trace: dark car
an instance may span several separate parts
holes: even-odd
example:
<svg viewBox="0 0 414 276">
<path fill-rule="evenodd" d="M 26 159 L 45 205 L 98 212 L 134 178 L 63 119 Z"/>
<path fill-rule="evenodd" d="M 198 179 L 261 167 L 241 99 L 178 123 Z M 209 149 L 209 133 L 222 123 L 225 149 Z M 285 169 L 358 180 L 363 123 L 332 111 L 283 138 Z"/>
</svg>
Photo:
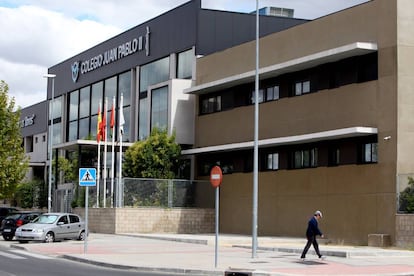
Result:
<svg viewBox="0 0 414 276">
<path fill-rule="evenodd" d="M 12 240 L 15 234 L 16 229 L 21 226 L 30 222 L 36 218 L 42 213 L 38 212 L 33 212 L 29 211 L 25 212 L 26 211 L 21 211 L 19 212 L 15 212 L 11 214 L 2 221 L 0 229 L 4 240 L 8 241 Z"/>
<path fill-rule="evenodd" d="M 15 213 L 13 212 L 20 211 L 18 209 L 10 207 L 0 207 L 0 225 L 1 227 L 2 220 L 7 217 L 10 213 Z"/>
</svg>

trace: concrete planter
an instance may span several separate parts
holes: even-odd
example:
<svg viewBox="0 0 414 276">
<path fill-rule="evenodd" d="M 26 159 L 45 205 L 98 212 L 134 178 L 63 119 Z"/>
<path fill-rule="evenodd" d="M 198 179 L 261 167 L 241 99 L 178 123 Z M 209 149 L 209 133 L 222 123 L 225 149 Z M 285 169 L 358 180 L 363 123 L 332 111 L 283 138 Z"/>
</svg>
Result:
<svg viewBox="0 0 414 276">
<path fill-rule="evenodd" d="M 183 233 L 187 234 L 204 233 L 213 233 L 215 228 L 215 209 L 183 208 L 148 208 L 89 208 L 88 221 L 89 231 L 97 233 L 115 234 L 126 233 Z M 73 212 L 80 215 L 85 218 L 85 208 L 75 208 Z"/>
<path fill-rule="evenodd" d="M 396 217 L 396 235 L 395 242 L 396 246 L 404 248 L 414 249 L 414 214 L 397 214 Z"/>
</svg>

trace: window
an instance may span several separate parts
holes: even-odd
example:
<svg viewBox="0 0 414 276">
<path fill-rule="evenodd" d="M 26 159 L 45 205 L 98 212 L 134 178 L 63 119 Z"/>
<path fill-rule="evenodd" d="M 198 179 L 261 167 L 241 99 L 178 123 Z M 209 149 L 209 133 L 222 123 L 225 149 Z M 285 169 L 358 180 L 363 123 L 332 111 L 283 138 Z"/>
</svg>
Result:
<svg viewBox="0 0 414 276">
<path fill-rule="evenodd" d="M 76 223 L 80 222 L 79 217 L 75 215 L 69 215 L 70 221 L 70 223 Z"/>
<path fill-rule="evenodd" d="M 271 153 L 267 155 L 267 166 L 266 166 L 268 170 L 278 170 L 279 168 L 279 154 L 277 153 Z"/>
<path fill-rule="evenodd" d="M 131 106 L 131 71 L 129 71 L 119 75 L 118 82 L 118 101 L 120 102 L 121 95 L 123 95 L 123 113 L 125 122 L 123 135 L 122 137 L 123 141 L 128 141 L 128 142 L 132 140 L 131 135 L 129 129 L 130 124 Z M 107 115 L 110 116 L 110 114 Z"/>
<path fill-rule="evenodd" d="M 139 100 L 139 140 L 143 140 L 147 138 L 149 134 L 148 121 L 148 98 L 144 98 Z"/>
<path fill-rule="evenodd" d="M 279 86 L 274 86 L 266 88 L 266 101 L 270 101 L 279 99 Z"/>
<path fill-rule="evenodd" d="M 62 142 L 62 134 L 61 136 L 62 130 L 62 124 L 63 96 L 58 96 L 60 97 L 55 98 L 53 102 L 53 111 L 49 113 L 49 118 L 53 118 L 53 138 L 52 140 L 53 144 L 63 143 Z M 49 119 L 49 126 L 48 133 L 51 133 L 51 122 Z M 49 111 L 51 110 L 49 107 Z"/>
<path fill-rule="evenodd" d="M 264 102 L 264 91 L 263 89 L 259 89 L 258 100 L 259 98 L 258 103 L 260 103 Z M 252 91 L 251 96 L 251 103 L 254 104 L 255 102 L 255 91 Z"/>
<path fill-rule="evenodd" d="M 145 65 L 141 67 L 140 72 L 140 93 L 147 91 L 149 86 L 163 82 L 169 80 L 169 56 L 164 58 L 156 61 Z"/>
<path fill-rule="evenodd" d="M 87 118 L 80 119 L 79 122 L 79 139 L 86 139 L 89 135 L 89 117 L 85 117 Z"/>
<path fill-rule="evenodd" d="M 73 141 L 77 139 L 78 121 L 77 122 L 78 118 L 79 96 L 79 90 L 77 90 L 70 93 L 69 94 L 69 105 L 68 109 L 69 119 L 69 124 L 67 137 L 67 141 Z"/>
<path fill-rule="evenodd" d="M 88 86 L 89 87 L 85 87 L 80 90 L 79 103 L 79 118 L 81 118 L 86 117 L 90 115 L 90 87 Z"/>
<path fill-rule="evenodd" d="M 69 95 L 69 119 L 70 121 L 78 119 L 78 107 L 79 95 L 79 91 L 78 90 L 71 92 Z"/>
<path fill-rule="evenodd" d="M 362 162 L 365 163 L 374 163 L 378 162 L 378 154 L 377 156 L 378 144 L 376 143 L 368 143 L 363 145 L 363 158 Z"/>
<path fill-rule="evenodd" d="M 168 86 L 152 90 L 151 97 L 151 128 L 157 127 L 158 128 L 163 129 L 167 129 L 168 123 Z"/>
<path fill-rule="evenodd" d="M 120 96 L 122 93 L 123 97 L 123 105 L 125 106 L 129 106 L 131 103 L 131 71 L 129 71 L 119 75 L 118 86 L 118 97 L 119 97 L 118 101 L 120 100 Z"/>
<path fill-rule="evenodd" d="M 210 96 L 212 97 L 202 99 L 201 106 L 201 114 L 207 114 L 216 112 L 221 111 L 221 97 L 220 95 L 218 96 Z"/>
<path fill-rule="evenodd" d="M 55 98 L 53 102 L 53 111 L 50 113 L 49 111 L 49 118 L 53 118 L 54 120 L 58 118 L 61 118 L 62 114 L 61 115 L 62 109 L 62 103 L 63 97 L 61 96 L 56 98 Z M 49 109 L 50 110 L 51 110 L 50 106 Z M 50 101 L 49 103 L 51 103 Z"/>
<path fill-rule="evenodd" d="M 339 148 L 336 148 L 332 147 L 334 148 L 329 148 L 328 153 L 329 154 L 328 159 L 328 166 L 338 166 L 340 162 L 340 152 Z"/>
<path fill-rule="evenodd" d="M 184 79 L 191 79 L 192 75 L 192 63 L 194 55 L 192 49 L 189 50 L 184 52 L 179 53 L 177 59 L 177 78 Z"/>
<path fill-rule="evenodd" d="M 79 121 L 72 121 L 74 122 L 69 122 L 68 135 L 68 141 L 73 141 L 77 139 L 78 122 Z"/>
<path fill-rule="evenodd" d="M 113 97 L 116 97 L 117 87 L 117 78 L 116 76 L 105 80 L 104 89 L 104 103 L 106 98 L 111 104 Z"/>
<path fill-rule="evenodd" d="M 308 93 L 310 92 L 310 81 L 308 80 L 306 81 L 296 82 L 295 85 L 295 94 L 296 96 Z"/>
<path fill-rule="evenodd" d="M 98 113 L 98 109 L 100 103 L 101 105 L 101 112 L 102 110 L 103 91 L 103 81 L 102 81 L 92 85 L 91 107 L 91 114 L 94 115 Z"/>
<path fill-rule="evenodd" d="M 299 150 L 294 152 L 293 155 L 293 168 L 295 169 L 304 168 L 317 167 L 317 148 L 313 148 L 311 149 Z"/>
<path fill-rule="evenodd" d="M 59 224 L 59 223 L 68 224 L 68 219 L 66 215 L 62 216 L 58 221 L 58 226 Z"/>
<path fill-rule="evenodd" d="M 26 140 L 26 151 L 27 153 L 32 152 L 33 152 L 33 136 L 27 136 L 25 140 Z"/>
</svg>

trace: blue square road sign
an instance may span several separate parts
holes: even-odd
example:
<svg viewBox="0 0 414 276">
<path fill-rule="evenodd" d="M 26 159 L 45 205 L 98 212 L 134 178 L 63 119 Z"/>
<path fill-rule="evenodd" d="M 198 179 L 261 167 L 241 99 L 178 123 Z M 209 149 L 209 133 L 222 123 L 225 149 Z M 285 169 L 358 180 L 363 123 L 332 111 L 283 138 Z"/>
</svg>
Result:
<svg viewBox="0 0 414 276">
<path fill-rule="evenodd" d="M 80 168 L 79 171 L 79 185 L 82 186 L 96 186 L 96 169 L 94 168 Z"/>
</svg>

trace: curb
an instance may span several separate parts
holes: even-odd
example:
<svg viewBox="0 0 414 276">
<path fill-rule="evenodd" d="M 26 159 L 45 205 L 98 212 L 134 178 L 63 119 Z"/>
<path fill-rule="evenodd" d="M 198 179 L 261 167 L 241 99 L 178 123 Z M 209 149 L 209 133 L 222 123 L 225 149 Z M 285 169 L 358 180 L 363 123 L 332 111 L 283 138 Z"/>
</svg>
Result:
<svg viewBox="0 0 414 276">
<path fill-rule="evenodd" d="M 141 267 L 124 265 L 112 264 L 106 262 L 96 261 L 69 255 L 61 255 L 60 258 L 78 262 L 100 266 L 110 268 L 128 270 L 133 270 L 141 272 L 154 272 L 171 273 L 187 275 L 202 276 L 222 276 L 224 273 L 224 271 L 219 271 L 197 270 L 193 269 L 171 268 L 147 267 Z"/>
<path fill-rule="evenodd" d="M 138 235 L 122 234 L 118 234 L 116 235 L 128 237 L 133 237 L 158 240 L 170 241 L 186 243 L 199 244 L 208 245 L 208 240 L 204 239 L 180 238 L 170 237 L 150 236 L 146 235 L 142 235 L 136 234 Z"/>
</svg>

